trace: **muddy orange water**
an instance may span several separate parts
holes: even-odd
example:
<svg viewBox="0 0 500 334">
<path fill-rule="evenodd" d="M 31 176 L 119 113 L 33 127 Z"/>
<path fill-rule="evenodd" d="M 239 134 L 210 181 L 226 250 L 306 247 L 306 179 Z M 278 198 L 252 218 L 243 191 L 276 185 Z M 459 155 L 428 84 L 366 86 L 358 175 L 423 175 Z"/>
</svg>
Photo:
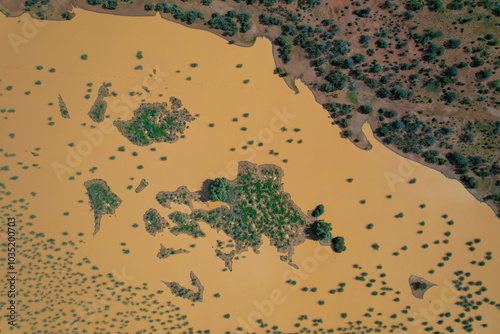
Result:
<svg viewBox="0 0 500 334">
<path fill-rule="evenodd" d="M 25 333 L 118 333 L 183 332 L 191 328 L 213 332 L 264 332 L 276 325 L 282 332 L 295 333 L 305 330 L 331 329 L 359 333 L 363 329 L 378 328 L 382 333 L 395 332 L 421 333 L 425 328 L 443 332 L 451 325 L 457 334 L 465 331 L 458 322 L 481 315 L 471 323 L 477 333 L 498 333 L 500 322 L 495 304 L 500 302 L 499 267 L 498 263 L 500 223 L 490 208 L 474 199 L 458 182 L 447 179 L 437 172 L 399 157 L 374 140 L 369 126 L 363 127 L 374 148 L 365 153 L 339 137 L 339 130 L 303 84 L 297 82 L 300 93 L 295 95 L 274 72 L 270 41 L 258 39 L 252 48 L 238 48 L 207 32 L 187 28 L 155 17 L 139 18 L 102 15 L 76 10 L 76 17 L 69 22 L 39 22 L 26 18 L 0 18 L 2 60 L 0 70 L 1 140 L 1 166 L 8 166 L 9 171 L 1 171 L 3 232 L 6 228 L 6 218 L 20 214 L 18 226 L 29 237 L 18 252 L 16 265 L 26 267 L 17 280 L 18 327 L 9 326 L 4 317 L 0 324 L 2 332 Z M 246 252 L 234 263 L 232 272 L 223 271 L 224 263 L 214 255 L 217 240 L 229 239 L 200 223 L 207 237 L 195 239 L 185 235 L 175 236 L 166 231 L 154 237 L 145 232 L 142 214 L 153 207 L 164 216 L 187 207 L 162 208 L 155 200 L 156 193 L 185 185 L 192 191 L 198 190 L 204 180 L 222 176 L 235 178 L 237 162 L 245 160 L 260 164 L 275 164 L 284 169 L 284 188 L 304 213 L 323 203 L 326 209 L 322 218 L 333 224 L 333 236 L 344 236 L 348 251 L 338 255 L 310 240 L 295 249 L 293 260 L 301 269 L 297 270 L 279 260 L 279 254 L 265 241 L 258 254 Z M 193 115 L 200 114 L 177 143 L 136 147 L 109 125 L 116 118 L 128 119 L 141 102 L 165 102 L 171 96 L 178 97 Z M 92 236 L 94 225 L 83 182 L 93 178 L 103 178 L 123 202 L 114 215 L 103 217 L 99 234 Z M 148 290 L 121 301 L 100 296 L 91 276 L 107 277 L 110 272 L 125 285 L 109 290 L 119 295 L 123 286 L 137 289 L 147 282 Z M 206 289 L 202 304 L 174 297 L 161 281 L 175 281 L 190 288 L 189 271 L 195 272 Z M 94 128 L 87 114 L 103 81 L 111 83 L 116 96 L 107 99 L 109 120 Z M 171 327 L 172 315 L 156 313 L 152 305 L 141 303 L 142 297 L 160 290 L 166 291 L 154 297 L 159 306 L 173 302 L 187 318 L 172 323 L 190 322 L 188 326 Z M 410 275 L 417 275 L 437 284 L 420 301 L 412 296 L 407 282 Z M 68 270 L 32 269 L 64 258 L 70 239 L 78 243 Z M 155 258 L 161 243 L 167 247 L 188 249 L 190 254 L 178 254 L 162 260 Z M 481 305 L 467 313 L 456 302 L 467 293 Z M 471 273 L 463 282 L 470 291 L 457 291 L 452 284 L 458 270 Z M 57 97 L 61 94 L 72 118 L 63 120 L 59 112 Z M 7 314 L 7 283 L 4 279 L 0 305 L 2 314 Z M 138 195 L 133 191 L 143 177 L 150 185 Z M 48 239 L 54 239 L 61 251 L 43 250 Z M 2 250 L 2 276 L 7 272 L 5 246 Z M 74 311 L 82 304 L 101 312 Z M 39 256 L 30 258 L 20 254 L 28 248 Z M 344 282 L 343 292 L 328 293 Z M 465 243 L 477 239 L 472 252 Z M 468 285 L 468 281 L 482 281 L 482 286 Z M 45 234 L 36 240 L 30 231 Z M 473 293 L 484 286 L 488 290 L 478 294 Z M 259 328 L 258 319 L 269 326 Z M 484 259 L 490 250 L 493 260 Z M 68 294 L 75 289 L 82 289 L 78 294 Z M 85 257 L 90 262 L 77 265 Z M 143 60 L 135 57 L 142 50 Z"/>
</svg>

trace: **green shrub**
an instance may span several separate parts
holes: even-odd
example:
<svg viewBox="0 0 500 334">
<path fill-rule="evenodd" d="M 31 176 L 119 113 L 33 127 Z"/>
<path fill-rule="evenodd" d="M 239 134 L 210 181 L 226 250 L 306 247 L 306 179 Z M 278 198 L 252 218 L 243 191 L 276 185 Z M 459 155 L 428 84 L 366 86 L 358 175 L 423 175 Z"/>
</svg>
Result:
<svg viewBox="0 0 500 334">
<path fill-rule="evenodd" d="M 333 238 L 332 241 L 332 249 L 337 253 L 341 253 L 346 250 L 345 241 L 343 237 L 339 236 L 340 237 Z"/>
<path fill-rule="evenodd" d="M 316 218 L 320 216 L 324 213 L 324 206 L 321 204 L 319 205 L 313 210 L 311 215 Z"/>
</svg>

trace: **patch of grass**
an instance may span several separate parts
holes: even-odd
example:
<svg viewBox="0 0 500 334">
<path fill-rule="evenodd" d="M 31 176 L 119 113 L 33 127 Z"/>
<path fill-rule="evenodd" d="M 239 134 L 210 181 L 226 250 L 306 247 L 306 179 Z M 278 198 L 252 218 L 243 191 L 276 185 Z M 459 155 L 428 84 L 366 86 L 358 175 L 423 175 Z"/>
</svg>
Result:
<svg viewBox="0 0 500 334">
<path fill-rule="evenodd" d="M 354 91 L 348 91 L 347 94 L 347 98 L 356 106 L 360 105 L 357 97 L 357 93 Z"/>
</svg>

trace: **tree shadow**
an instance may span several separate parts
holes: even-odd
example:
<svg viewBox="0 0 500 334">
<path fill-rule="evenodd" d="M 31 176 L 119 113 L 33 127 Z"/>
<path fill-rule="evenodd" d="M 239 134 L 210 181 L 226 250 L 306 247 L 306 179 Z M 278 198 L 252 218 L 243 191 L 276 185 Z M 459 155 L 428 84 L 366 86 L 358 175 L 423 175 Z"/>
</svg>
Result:
<svg viewBox="0 0 500 334">
<path fill-rule="evenodd" d="M 321 241 L 321 238 L 314 232 L 313 228 L 313 224 L 309 224 L 304 230 L 306 238 L 315 241 Z"/>
<path fill-rule="evenodd" d="M 200 194 L 200 199 L 201 201 L 206 203 L 206 202 L 210 201 L 210 192 L 209 190 L 210 184 L 214 181 L 210 179 L 206 179 L 202 184 L 201 190 L 198 191 L 199 196 Z"/>
</svg>

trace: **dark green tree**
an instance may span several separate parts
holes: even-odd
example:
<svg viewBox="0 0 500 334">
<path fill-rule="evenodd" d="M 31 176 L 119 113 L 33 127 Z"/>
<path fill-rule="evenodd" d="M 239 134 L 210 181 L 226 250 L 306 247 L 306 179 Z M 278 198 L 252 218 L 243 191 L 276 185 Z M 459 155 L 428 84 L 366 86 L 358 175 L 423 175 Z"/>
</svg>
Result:
<svg viewBox="0 0 500 334">
<path fill-rule="evenodd" d="M 418 11 L 422 9 L 423 8 L 423 4 L 416 0 L 411 0 L 406 4 L 406 8 L 409 10 L 414 11 Z"/>
<path fill-rule="evenodd" d="M 373 112 L 373 108 L 371 106 L 367 105 L 363 105 L 358 108 L 358 111 L 363 114 L 371 114 Z"/>
<path fill-rule="evenodd" d="M 324 206 L 322 204 L 318 205 L 314 210 L 313 209 L 312 216 L 316 218 L 320 216 L 324 213 Z"/>
<path fill-rule="evenodd" d="M 450 49 L 455 49 L 459 47 L 461 45 L 461 41 L 458 39 L 452 39 L 445 41 L 444 44 L 443 44 L 445 48 Z"/>
<path fill-rule="evenodd" d="M 333 238 L 332 241 L 332 249 L 337 253 L 341 253 L 346 250 L 345 241 L 343 237 L 339 236 L 340 237 Z"/>
<path fill-rule="evenodd" d="M 319 239 L 323 240 L 327 240 L 332 238 L 332 237 L 331 233 L 332 229 L 331 223 L 328 223 L 322 220 L 318 221 L 317 221 L 312 224 L 312 231 Z"/>
<path fill-rule="evenodd" d="M 226 178 L 217 178 L 210 184 L 209 188 L 210 198 L 213 201 L 225 201 L 227 198 L 227 193 L 230 187 L 229 182 Z"/>
<path fill-rule="evenodd" d="M 381 40 L 378 40 L 376 44 L 377 44 L 378 47 L 383 48 L 387 48 L 388 46 L 387 40 L 386 42 L 384 39 L 379 39 Z"/>
<path fill-rule="evenodd" d="M 109 0 L 103 4 L 103 7 L 106 9 L 116 9 L 118 5 L 118 4 L 117 0 Z"/>
<path fill-rule="evenodd" d="M 443 4 L 441 0 L 427 0 L 427 5 L 429 9 L 429 10 L 434 11 L 438 11 L 443 9 Z"/>
<path fill-rule="evenodd" d="M 405 89 L 399 88 L 394 88 L 392 91 L 392 95 L 395 100 L 399 100 L 407 98 L 408 94 L 408 93 Z"/>
<path fill-rule="evenodd" d="M 326 80 L 330 82 L 332 90 L 331 91 L 341 90 L 345 88 L 348 78 L 346 75 L 339 71 L 336 72 L 331 74 L 326 77 Z"/>
<path fill-rule="evenodd" d="M 479 81 L 484 81 L 490 78 L 492 74 L 492 73 L 491 69 L 484 69 L 477 72 L 476 76 Z"/>
<path fill-rule="evenodd" d="M 456 93 L 454 92 L 446 92 L 443 96 L 443 100 L 450 103 L 455 101 L 458 97 Z"/>
<path fill-rule="evenodd" d="M 355 10 L 354 13 L 356 15 L 363 18 L 368 18 L 370 14 L 371 10 L 371 9 L 369 6 L 368 8 L 360 9 Z"/>
<path fill-rule="evenodd" d="M 63 13 L 62 16 L 63 18 L 67 20 L 71 20 L 74 16 L 74 14 L 69 11 L 67 11 Z M 83 55 L 82 58 L 83 60 Z"/>
<path fill-rule="evenodd" d="M 377 91 L 377 96 L 381 98 L 388 98 L 392 96 L 391 90 L 387 88 L 383 87 Z"/>
</svg>

